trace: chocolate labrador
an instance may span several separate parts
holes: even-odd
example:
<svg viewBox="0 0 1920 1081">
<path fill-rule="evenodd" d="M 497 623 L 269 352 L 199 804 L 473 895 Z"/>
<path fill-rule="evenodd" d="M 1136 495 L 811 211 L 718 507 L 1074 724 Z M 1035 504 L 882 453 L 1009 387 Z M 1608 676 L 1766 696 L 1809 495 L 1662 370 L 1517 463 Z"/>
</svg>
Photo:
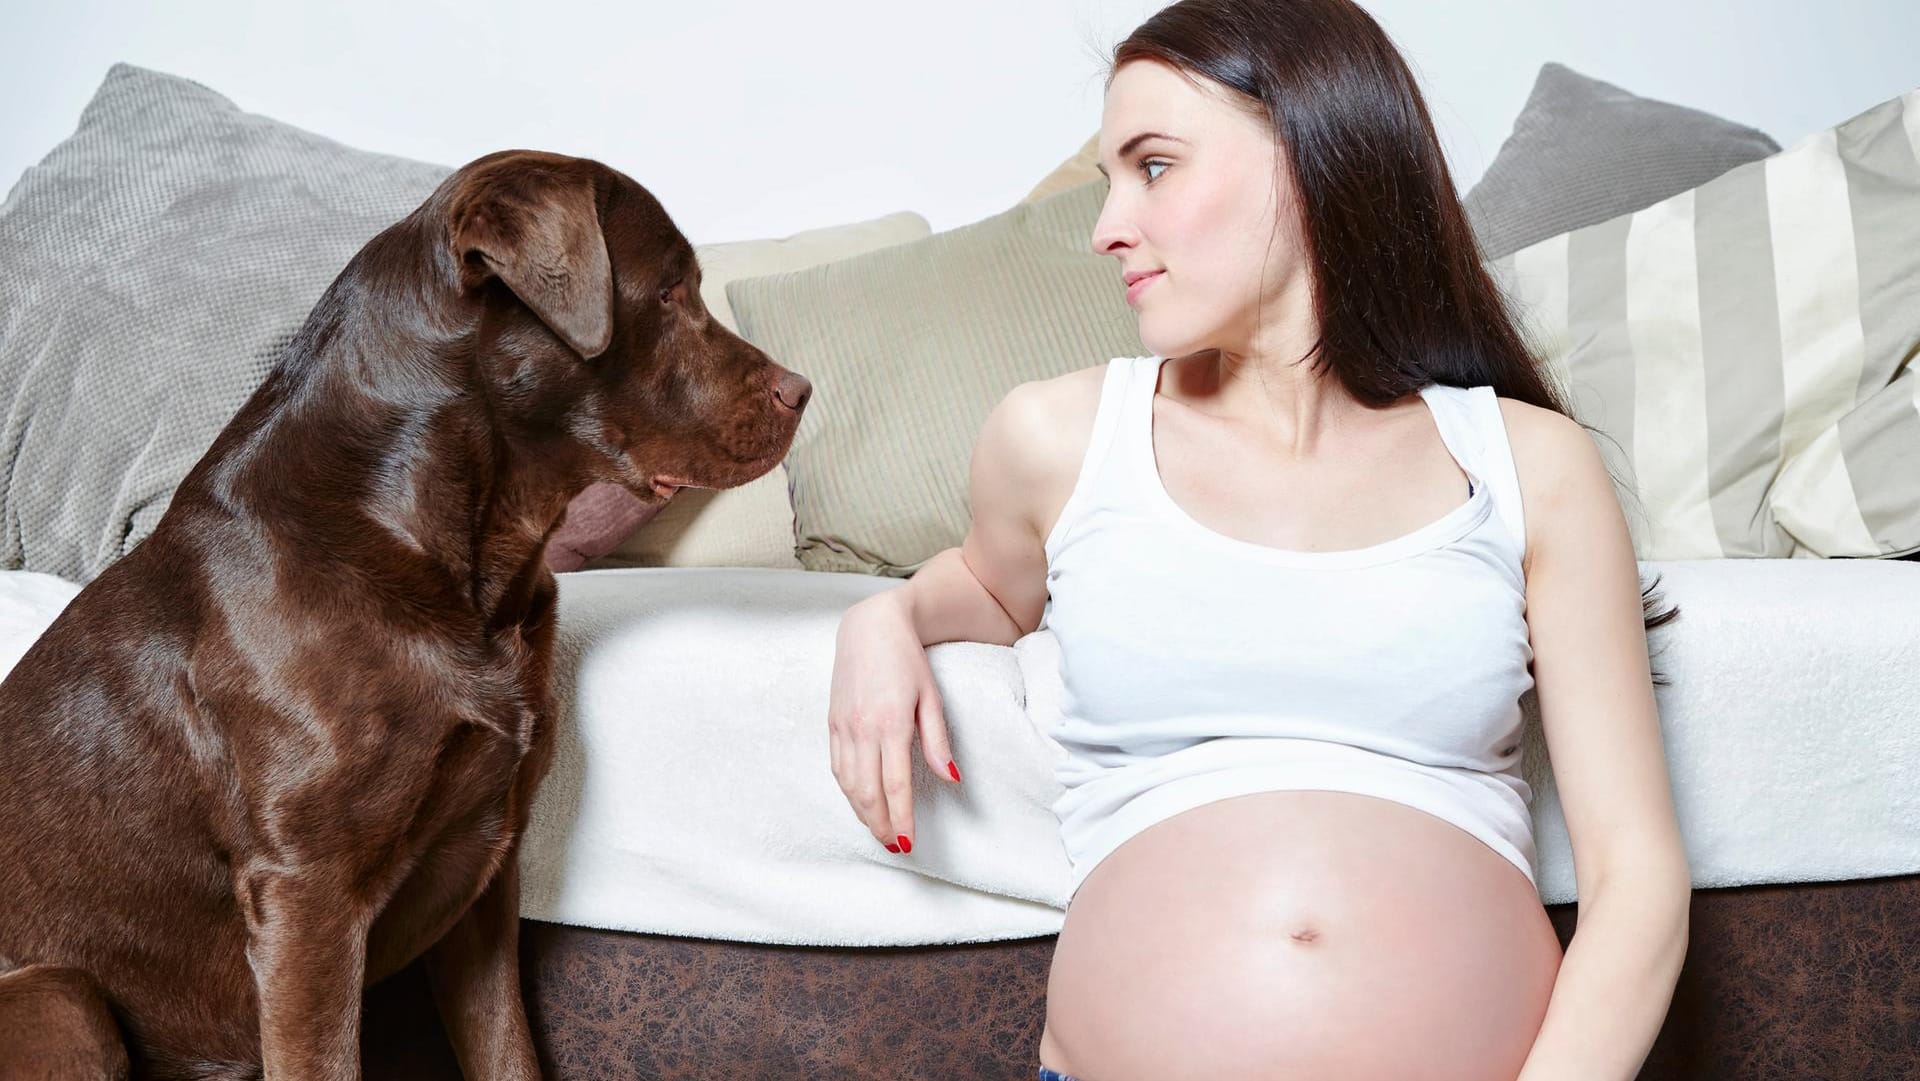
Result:
<svg viewBox="0 0 1920 1081">
<path fill-rule="evenodd" d="M 362 990 L 424 954 L 431 990 L 468 1078 L 538 1077 L 518 979 L 516 846 L 552 751 L 555 699 L 549 682 L 557 587 L 542 550 L 576 492 L 604 479 L 658 502 L 679 486 L 730 487 L 764 474 L 785 456 L 812 388 L 711 318 L 699 299 L 696 253 L 657 201 L 629 177 L 591 160 L 513 149 L 459 168 L 417 210 L 370 241 L 330 285 L 277 365 L 177 488 L 156 530 L 81 591 L 0 685 L 0 1068 L 4 1077 L 357 1078 Z"/>
</svg>

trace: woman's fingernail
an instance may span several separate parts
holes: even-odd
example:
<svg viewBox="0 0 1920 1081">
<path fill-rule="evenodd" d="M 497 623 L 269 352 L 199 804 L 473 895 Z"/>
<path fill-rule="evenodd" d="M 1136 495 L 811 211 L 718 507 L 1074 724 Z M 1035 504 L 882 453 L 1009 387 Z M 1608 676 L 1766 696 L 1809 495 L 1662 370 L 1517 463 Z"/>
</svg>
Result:
<svg viewBox="0 0 1920 1081">
<path fill-rule="evenodd" d="M 898 845 L 892 843 L 888 843 L 884 845 L 888 851 L 898 854 L 901 851 Z"/>
<path fill-rule="evenodd" d="M 954 781 L 960 781 L 961 777 L 956 765 L 951 759 L 947 764 L 948 770 Z"/>
<path fill-rule="evenodd" d="M 904 835 L 898 835 L 897 840 L 901 850 L 906 853 L 911 854 L 912 846 L 910 839 Z"/>
</svg>

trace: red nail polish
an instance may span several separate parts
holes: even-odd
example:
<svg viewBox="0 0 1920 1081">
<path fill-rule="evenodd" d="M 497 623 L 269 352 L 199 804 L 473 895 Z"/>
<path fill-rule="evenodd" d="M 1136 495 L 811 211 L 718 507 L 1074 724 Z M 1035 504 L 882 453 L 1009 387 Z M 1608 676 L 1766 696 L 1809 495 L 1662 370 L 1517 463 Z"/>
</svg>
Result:
<svg viewBox="0 0 1920 1081">
<path fill-rule="evenodd" d="M 900 835 L 896 838 L 902 851 L 911 854 L 912 846 L 910 839 L 904 835 Z"/>
<path fill-rule="evenodd" d="M 885 844 L 885 846 L 888 851 L 898 854 L 901 851 L 898 845 L 890 843 Z"/>
<path fill-rule="evenodd" d="M 954 781 L 959 782 L 961 778 L 960 774 L 954 762 L 951 759 L 947 764 L 947 768 Z"/>
</svg>

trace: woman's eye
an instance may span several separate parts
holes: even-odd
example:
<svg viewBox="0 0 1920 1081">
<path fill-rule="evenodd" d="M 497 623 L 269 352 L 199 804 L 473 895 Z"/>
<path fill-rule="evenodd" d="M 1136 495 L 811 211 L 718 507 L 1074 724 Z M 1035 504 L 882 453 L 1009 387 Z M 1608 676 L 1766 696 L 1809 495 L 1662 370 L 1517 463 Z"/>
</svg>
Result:
<svg viewBox="0 0 1920 1081">
<path fill-rule="evenodd" d="M 1166 168 L 1168 163 L 1157 159 L 1143 159 L 1138 166 L 1141 171 L 1145 172 L 1153 166 L 1159 166 L 1163 169 Z M 1158 174 L 1148 173 L 1146 182 L 1150 184 L 1157 179 Z"/>
</svg>

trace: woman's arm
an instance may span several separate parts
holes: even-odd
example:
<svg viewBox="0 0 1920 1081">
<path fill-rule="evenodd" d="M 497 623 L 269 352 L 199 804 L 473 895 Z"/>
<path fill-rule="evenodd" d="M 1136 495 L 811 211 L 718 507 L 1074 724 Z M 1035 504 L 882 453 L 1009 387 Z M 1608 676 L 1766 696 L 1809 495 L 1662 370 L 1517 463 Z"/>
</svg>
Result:
<svg viewBox="0 0 1920 1081">
<path fill-rule="evenodd" d="M 1619 501 L 1593 439 L 1576 423 L 1553 411 L 1502 400 L 1527 514 L 1526 604 L 1541 720 L 1572 847 L 1579 898 L 1577 928 L 1561 966 L 1543 1023 L 1519 1081 L 1630 1081 L 1637 1075 L 1666 1017 L 1687 947 L 1690 875 L 1675 816 L 1650 673 L 1637 564 Z"/>
</svg>

